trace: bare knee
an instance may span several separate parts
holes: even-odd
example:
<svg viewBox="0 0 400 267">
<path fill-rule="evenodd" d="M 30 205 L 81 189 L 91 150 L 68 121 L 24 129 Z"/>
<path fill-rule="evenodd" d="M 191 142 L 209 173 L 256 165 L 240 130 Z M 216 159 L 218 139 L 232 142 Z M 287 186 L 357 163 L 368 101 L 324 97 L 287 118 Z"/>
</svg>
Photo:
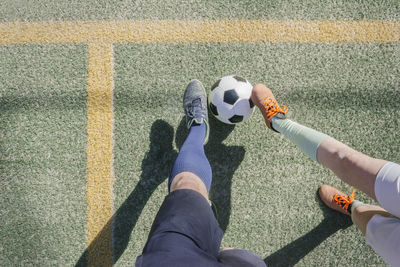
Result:
<svg viewBox="0 0 400 267">
<path fill-rule="evenodd" d="M 201 194 L 208 200 L 208 195 L 206 187 L 203 181 L 196 175 L 190 172 L 183 172 L 178 174 L 174 177 L 170 187 L 170 191 L 172 192 L 176 190 L 187 189 L 193 190 Z"/>
</svg>

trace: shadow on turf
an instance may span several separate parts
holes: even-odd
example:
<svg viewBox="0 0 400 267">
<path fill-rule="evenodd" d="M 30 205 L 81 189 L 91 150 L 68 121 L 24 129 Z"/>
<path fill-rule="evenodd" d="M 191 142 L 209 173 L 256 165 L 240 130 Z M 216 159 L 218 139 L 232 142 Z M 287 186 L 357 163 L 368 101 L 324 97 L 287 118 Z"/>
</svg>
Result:
<svg viewBox="0 0 400 267">
<path fill-rule="evenodd" d="M 139 217 L 149 198 L 159 185 L 165 181 L 169 174 L 170 169 L 177 155 L 172 145 L 174 133 L 173 127 L 163 120 L 156 120 L 151 127 L 150 140 L 150 147 L 148 152 L 142 162 L 142 173 L 140 179 L 135 188 L 98 235 L 81 256 L 75 266 L 87 266 L 87 258 L 89 251 L 101 251 L 101 247 L 105 245 L 105 241 L 109 239 L 109 228 L 113 225 L 113 262 L 116 263 L 125 250 L 129 242 L 131 233 L 136 224 Z M 136 260 L 132 259 L 133 263 Z"/>
<path fill-rule="evenodd" d="M 325 206 L 320 200 L 317 193 L 316 195 L 316 201 L 324 214 L 324 218 L 314 229 L 282 248 L 272 254 L 264 259 L 265 263 L 269 266 L 293 266 L 331 235 L 341 229 L 345 229 L 352 225 L 351 217 L 332 210 Z M 323 264 L 322 259 L 320 264 Z"/>
<path fill-rule="evenodd" d="M 142 162 L 142 173 L 139 181 L 134 189 L 128 197 L 81 256 L 75 266 L 87 266 L 87 261 L 89 252 L 98 251 L 101 253 L 103 246 L 108 244 L 110 229 L 113 228 L 113 262 L 116 263 L 125 250 L 129 242 L 131 234 L 144 207 L 152 194 L 157 188 L 168 176 L 173 163 L 177 156 L 177 154 L 172 145 L 174 133 L 173 127 L 163 120 L 156 120 L 151 127 L 150 140 L 150 147 L 148 152 Z M 208 144 L 205 147 L 206 154 L 213 169 L 213 179 L 212 188 L 210 191 L 210 197 L 217 207 L 218 213 L 218 219 L 222 229 L 225 230 L 229 222 L 230 210 L 230 204 L 231 182 L 233 174 L 243 159 L 245 151 L 243 147 L 235 146 L 226 146 L 221 143 L 231 132 L 235 126 L 223 125 L 210 117 L 210 122 L 211 130 Z M 185 118 L 183 118 L 178 127 L 175 140 L 178 148 L 181 147 L 187 135 L 185 124 Z"/>
</svg>

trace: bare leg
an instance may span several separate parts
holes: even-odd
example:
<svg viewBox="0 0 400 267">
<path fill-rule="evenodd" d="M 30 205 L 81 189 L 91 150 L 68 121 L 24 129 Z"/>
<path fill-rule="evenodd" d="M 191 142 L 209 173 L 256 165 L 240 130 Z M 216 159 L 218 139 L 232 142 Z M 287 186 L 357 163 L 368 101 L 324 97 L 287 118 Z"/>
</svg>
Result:
<svg viewBox="0 0 400 267">
<path fill-rule="evenodd" d="M 376 177 L 379 171 L 387 162 L 387 161 L 370 157 L 349 147 L 346 145 L 326 135 L 312 129 L 285 119 L 286 110 L 279 105 L 276 101 L 272 91 L 262 84 L 258 84 L 253 87 L 252 98 L 253 102 L 260 110 L 265 120 L 267 127 L 283 134 L 303 151 L 306 155 L 332 170 L 341 180 L 359 189 L 367 194 L 372 198 L 376 200 L 375 189 L 375 183 Z M 368 222 L 374 215 L 379 214 L 383 216 L 391 216 L 387 211 L 380 207 L 372 205 L 364 205 L 356 206 L 353 202 L 353 210 L 352 217 L 353 221 L 362 232 L 365 235 Z M 338 193 L 343 196 L 344 194 L 335 188 L 324 185 L 319 188 L 319 195 L 323 202 L 329 207 L 345 214 L 350 215 L 348 210 L 334 201 L 334 196 Z"/>
<path fill-rule="evenodd" d="M 384 209 L 378 206 L 372 205 L 362 205 L 357 207 L 356 207 L 351 214 L 352 220 L 356 226 L 360 229 L 364 236 L 366 235 L 366 231 L 367 225 L 370 220 L 373 216 L 378 214 L 379 215 L 387 217 L 393 216 Z"/>
<path fill-rule="evenodd" d="M 327 138 L 318 146 L 317 155 L 318 162 L 332 170 L 341 180 L 359 189 L 367 194 L 376 201 L 374 185 L 377 174 L 382 167 L 387 163 L 387 161 L 370 157 L 349 147 L 346 145 L 332 138 Z"/>
<path fill-rule="evenodd" d="M 176 190 L 185 189 L 190 189 L 200 193 L 201 194 L 205 197 L 208 202 L 209 200 L 207 190 L 205 185 L 203 181 L 196 175 L 190 172 L 184 172 L 177 174 L 173 180 L 170 191 L 172 192 Z M 221 249 L 220 252 L 226 250 L 231 250 L 235 249 L 229 247 L 227 248 Z"/>
<path fill-rule="evenodd" d="M 340 142 L 322 133 L 315 130 L 285 119 L 284 113 L 287 112 L 276 101 L 272 91 L 262 84 L 258 84 L 254 86 L 252 94 L 252 101 L 260 110 L 268 127 L 277 131 L 283 134 L 303 151 L 308 156 L 312 159 L 331 169 L 340 179 L 366 193 L 371 197 L 376 200 L 375 192 L 374 188 L 376 176 L 379 171 L 387 161 L 372 158 L 354 150 Z"/>
<path fill-rule="evenodd" d="M 172 192 L 176 190 L 185 189 L 190 189 L 195 191 L 201 194 L 205 197 L 208 202 L 209 200 L 208 195 L 206 187 L 204 183 L 198 176 L 193 173 L 189 172 L 181 172 L 174 177 L 172 182 L 171 184 L 170 191 Z"/>
</svg>

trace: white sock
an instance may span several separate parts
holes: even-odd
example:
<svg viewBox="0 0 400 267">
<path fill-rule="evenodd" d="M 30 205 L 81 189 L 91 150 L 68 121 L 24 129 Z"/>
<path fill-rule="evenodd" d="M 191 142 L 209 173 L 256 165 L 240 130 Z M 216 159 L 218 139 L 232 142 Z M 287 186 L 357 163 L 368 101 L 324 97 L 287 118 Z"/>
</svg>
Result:
<svg viewBox="0 0 400 267">
<path fill-rule="evenodd" d="M 365 205 L 366 205 L 366 204 L 358 200 L 354 200 L 351 204 L 351 218 L 354 224 L 355 224 L 353 219 L 353 215 L 354 209 L 360 206 Z"/>
<path fill-rule="evenodd" d="M 354 209 L 360 206 L 365 205 L 366 205 L 366 204 L 358 200 L 354 200 L 351 204 L 352 205 L 351 208 L 351 214 L 353 213 Z"/>
<path fill-rule="evenodd" d="M 279 132 L 283 134 L 296 145 L 308 156 L 313 160 L 317 162 L 317 149 L 321 142 L 330 136 L 307 127 L 299 124 L 288 119 L 281 119 L 274 117 L 271 120 L 271 124 L 274 129 Z"/>
</svg>

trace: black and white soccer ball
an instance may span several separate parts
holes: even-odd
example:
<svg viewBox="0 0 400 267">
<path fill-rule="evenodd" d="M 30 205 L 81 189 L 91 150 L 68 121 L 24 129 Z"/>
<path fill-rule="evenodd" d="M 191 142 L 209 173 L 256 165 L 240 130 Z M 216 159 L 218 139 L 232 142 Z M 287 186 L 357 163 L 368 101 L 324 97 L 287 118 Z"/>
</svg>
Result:
<svg viewBox="0 0 400 267">
<path fill-rule="evenodd" d="M 237 124 L 246 121 L 252 114 L 254 110 L 254 105 L 251 100 L 252 85 L 244 78 L 235 75 L 231 75 L 220 78 L 212 87 L 209 95 L 208 102 L 211 113 L 219 120 L 228 124 Z"/>
</svg>

